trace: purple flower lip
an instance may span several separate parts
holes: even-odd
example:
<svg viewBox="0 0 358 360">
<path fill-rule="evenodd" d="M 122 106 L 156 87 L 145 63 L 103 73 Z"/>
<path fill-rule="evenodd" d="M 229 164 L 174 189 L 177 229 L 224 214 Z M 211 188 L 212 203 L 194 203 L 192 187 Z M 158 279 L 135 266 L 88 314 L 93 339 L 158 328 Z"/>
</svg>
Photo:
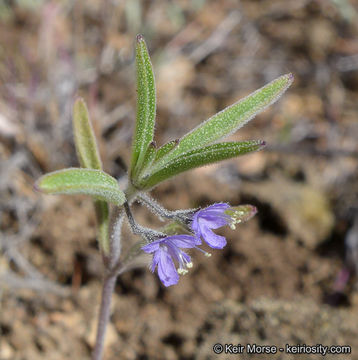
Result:
<svg viewBox="0 0 358 360">
<path fill-rule="evenodd" d="M 225 237 L 215 234 L 211 229 L 217 229 L 230 223 L 231 219 L 229 215 L 225 214 L 225 211 L 229 209 L 231 205 L 224 203 L 218 203 L 210 206 L 204 209 L 198 211 L 194 214 L 192 223 L 191 227 L 195 234 L 199 239 L 201 238 L 212 248 L 217 249 L 221 249 L 227 244 Z"/>
<path fill-rule="evenodd" d="M 201 238 L 211 247 L 215 249 L 221 249 L 227 244 L 225 237 L 217 235 L 212 231 L 226 225 L 229 225 L 231 229 L 235 230 L 237 224 L 248 220 L 257 213 L 257 209 L 251 205 L 241 205 L 236 207 L 232 207 L 226 203 L 217 203 L 198 211 L 194 214 L 191 226 L 192 230 L 199 239 Z"/>
<path fill-rule="evenodd" d="M 200 242 L 200 240 L 194 236 L 188 235 L 173 235 L 152 242 L 142 247 L 143 251 L 153 254 L 153 258 L 151 266 L 152 273 L 157 268 L 159 278 L 166 287 L 177 284 L 179 280 L 179 274 L 182 275 L 186 274 L 193 265 L 190 256 L 185 253 L 181 248 L 197 248 Z M 174 261 L 179 264 L 178 271 L 175 266 Z"/>
</svg>

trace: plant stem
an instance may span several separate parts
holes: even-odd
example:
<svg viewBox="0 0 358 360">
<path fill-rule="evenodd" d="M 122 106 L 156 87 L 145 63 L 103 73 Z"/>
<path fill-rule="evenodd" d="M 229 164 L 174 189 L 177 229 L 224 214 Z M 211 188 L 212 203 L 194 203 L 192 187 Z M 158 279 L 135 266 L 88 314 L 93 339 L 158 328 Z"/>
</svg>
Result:
<svg viewBox="0 0 358 360">
<path fill-rule="evenodd" d="M 111 269 L 118 263 L 121 252 L 121 231 L 124 214 L 123 208 L 115 206 L 111 212 L 109 223 L 109 239 L 110 241 L 109 246 L 110 248 L 109 255 L 103 257 L 105 269 Z"/>
<path fill-rule="evenodd" d="M 153 213 L 157 215 L 161 218 L 165 218 L 175 220 L 187 224 L 192 215 L 198 210 L 198 208 L 194 209 L 180 210 L 174 211 L 168 210 L 161 205 L 156 201 L 150 197 L 147 193 L 143 193 L 138 196 L 138 201 L 142 203 L 150 209 Z"/>
<path fill-rule="evenodd" d="M 129 221 L 130 226 L 133 233 L 141 236 L 149 242 L 162 237 L 165 237 L 165 234 L 148 228 L 146 228 L 136 223 L 136 222 L 133 217 L 128 203 L 126 201 L 123 205 L 125 209 L 128 221 Z"/>
<path fill-rule="evenodd" d="M 110 310 L 111 300 L 117 278 L 117 274 L 109 273 L 111 274 L 106 274 L 104 278 L 101 299 L 100 311 L 98 320 L 96 341 L 94 350 L 92 356 L 92 360 L 101 360 L 104 347 L 104 342 L 107 324 L 108 324 L 110 316 Z"/>
</svg>

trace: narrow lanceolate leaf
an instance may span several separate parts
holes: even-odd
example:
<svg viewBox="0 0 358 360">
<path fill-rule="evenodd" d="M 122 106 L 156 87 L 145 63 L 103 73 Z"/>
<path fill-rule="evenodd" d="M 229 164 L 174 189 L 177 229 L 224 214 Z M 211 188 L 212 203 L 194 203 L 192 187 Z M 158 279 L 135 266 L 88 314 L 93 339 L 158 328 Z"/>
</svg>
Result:
<svg viewBox="0 0 358 360">
<path fill-rule="evenodd" d="M 131 178 L 135 177 L 135 172 L 140 171 L 149 144 L 153 141 L 156 110 L 156 103 L 155 84 L 153 71 L 147 48 L 143 36 L 139 35 L 137 36 L 136 55 L 137 85 L 137 110 L 136 123 L 133 139 L 131 171 Z"/>
<path fill-rule="evenodd" d="M 125 195 L 118 187 L 116 179 L 102 171 L 92 169 L 71 168 L 57 171 L 42 176 L 35 184 L 35 189 L 47 194 L 64 194 L 68 195 L 81 194 L 89 195 L 99 200 L 103 200 L 114 204 L 120 207 L 125 201 Z"/>
<path fill-rule="evenodd" d="M 83 99 L 78 99 L 75 103 L 74 107 L 73 118 L 73 127 L 75 144 L 78 157 L 81 167 L 96 169 L 100 170 L 102 166 L 95 137 L 91 123 L 89 117 L 88 111 L 85 103 Z"/>
<path fill-rule="evenodd" d="M 109 230 L 109 205 L 106 201 L 100 200 L 94 200 L 94 204 L 96 215 L 97 223 L 97 227 L 98 239 L 100 246 L 103 250 L 106 255 L 108 255 L 110 250 L 109 248 L 109 244 L 110 242 L 108 230 Z"/>
<path fill-rule="evenodd" d="M 142 171 L 143 171 L 152 165 L 156 155 L 156 147 L 155 142 L 151 142 L 148 147 L 144 157 L 143 160 Z M 135 170 L 135 174 L 139 176 L 140 170 L 136 168 Z"/>
<path fill-rule="evenodd" d="M 98 231 L 98 237 L 99 243 L 105 254 L 108 255 L 110 251 L 110 246 L 108 233 L 109 223 L 109 207 L 107 202 L 106 201 L 98 200 L 94 200 L 94 205 L 96 214 Z"/>
<path fill-rule="evenodd" d="M 228 142 L 215 144 L 204 147 L 200 149 L 194 150 L 176 158 L 169 162 L 163 167 L 154 172 L 148 173 L 147 178 L 145 175 L 140 183 L 141 189 L 148 189 L 171 177 L 187 170 L 217 162 L 223 160 L 235 157 L 254 151 L 261 149 L 265 146 L 265 142 L 261 141 L 246 141 L 242 142 Z"/>
<path fill-rule="evenodd" d="M 287 74 L 280 77 L 236 103 L 226 108 L 201 124 L 183 137 L 176 148 L 165 156 L 155 165 L 155 169 L 162 167 L 166 163 L 170 162 L 177 157 L 188 152 L 216 142 L 230 135 L 243 126 L 255 116 L 277 100 L 287 89 L 291 85 L 293 78 L 293 74 Z"/>
<path fill-rule="evenodd" d="M 102 169 L 102 165 L 94 132 L 91 123 L 86 105 L 83 99 L 77 99 L 74 105 L 73 116 L 73 128 L 76 151 L 80 165 L 85 168 L 101 170 Z M 106 255 L 109 253 L 109 238 L 108 234 L 109 216 L 109 204 L 105 201 L 99 200 L 95 200 L 94 203 L 96 214 L 98 230 L 98 239 L 101 247 Z"/>
<path fill-rule="evenodd" d="M 175 148 L 178 144 L 180 140 L 176 139 L 165 144 L 158 149 L 156 149 L 155 144 L 154 142 L 151 143 L 148 148 L 146 154 L 144 158 L 142 167 L 140 171 L 136 172 L 136 178 L 140 178 L 144 173 L 148 172 L 151 167 L 153 164 Z M 136 180 L 132 181 L 136 184 L 138 184 Z"/>
<path fill-rule="evenodd" d="M 156 161 L 157 161 L 166 155 L 176 147 L 179 143 L 179 139 L 175 139 L 165 144 L 158 149 L 156 153 L 155 160 Z"/>
</svg>

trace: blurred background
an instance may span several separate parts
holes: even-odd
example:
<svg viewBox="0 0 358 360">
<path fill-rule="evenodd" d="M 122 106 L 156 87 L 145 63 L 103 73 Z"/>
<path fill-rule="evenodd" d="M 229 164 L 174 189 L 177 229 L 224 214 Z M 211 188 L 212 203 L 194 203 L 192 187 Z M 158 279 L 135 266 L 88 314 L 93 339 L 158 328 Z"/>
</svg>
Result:
<svg viewBox="0 0 358 360">
<path fill-rule="evenodd" d="M 0 332 L 0 359 L 88 359 L 92 348 L 99 301 L 102 266 L 96 243 L 95 220 L 91 200 L 84 197 L 46 197 L 33 192 L 33 182 L 44 173 L 77 165 L 72 134 L 71 116 L 74 99 L 79 95 L 86 100 L 98 139 L 105 170 L 117 178 L 125 175 L 130 156 L 131 139 L 135 116 L 135 78 L 134 53 L 135 35 L 140 32 L 146 39 L 154 67 L 158 96 L 156 140 L 159 145 L 180 136 L 210 116 L 284 73 L 293 72 L 295 83 L 277 103 L 232 136 L 234 140 L 263 139 L 269 144 L 264 151 L 186 173 L 159 186 L 152 194 L 169 209 L 206 206 L 216 201 L 253 204 L 260 210 L 254 219 L 231 230 L 220 231 L 228 238 L 228 246 L 208 259 L 199 253 L 193 253 L 194 267 L 176 286 L 164 289 L 157 277 L 144 268 L 127 273 L 119 279 L 113 300 L 113 314 L 107 336 L 105 359 L 216 359 L 211 347 L 216 343 L 253 343 L 282 346 L 287 343 L 296 344 L 351 345 L 353 353 L 346 358 L 358 359 L 358 295 L 357 286 L 358 254 L 358 30 L 358 2 L 354 0 L 254 0 L 100 1 L 0 0 Z M 138 222 L 156 227 L 160 225 L 147 210 L 137 206 L 135 212 Z M 290 355 L 276 354 L 274 359 L 291 359 Z M 317 355 L 302 355 L 300 359 L 316 359 Z M 126 243 L 134 240 L 126 229 Z M 262 354 L 249 359 L 262 359 Z"/>
</svg>

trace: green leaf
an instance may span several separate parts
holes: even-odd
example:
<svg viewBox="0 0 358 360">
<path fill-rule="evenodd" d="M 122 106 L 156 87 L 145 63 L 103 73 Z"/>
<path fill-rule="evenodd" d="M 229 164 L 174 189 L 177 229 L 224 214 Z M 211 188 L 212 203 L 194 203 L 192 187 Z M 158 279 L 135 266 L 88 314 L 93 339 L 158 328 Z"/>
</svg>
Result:
<svg viewBox="0 0 358 360">
<path fill-rule="evenodd" d="M 228 142 L 210 145 L 200 149 L 194 150 L 178 157 L 165 164 L 163 167 L 158 169 L 154 172 L 152 171 L 142 178 L 140 185 L 142 189 L 148 189 L 169 178 L 180 173 L 194 168 L 213 163 L 223 160 L 235 157 L 254 151 L 261 149 L 265 146 L 265 142 L 261 141 L 246 141 L 242 142 Z"/>
<path fill-rule="evenodd" d="M 68 195 L 81 194 L 89 195 L 98 200 L 103 200 L 114 204 L 120 207 L 125 201 L 125 195 L 118 187 L 116 179 L 102 171 L 93 169 L 71 168 L 57 171 L 42 176 L 35 184 L 35 189 L 47 194 L 64 194 Z"/>
<path fill-rule="evenodd" d="M 102 169 L 102 165 L 94 132 L 91 123 L 86 105 L 83 99 L 79 98 L 74 104 L 73 117 L 73 127 L 74 137 L 77 155 L 81 167 L 100 170 Z M 109 217 L 109 206 L 105 201 L 99 200 L 95 200 L 94 203 L 96 214 L 98 230 L 98 238 L 100 246 L 103 249 L 104 253 L 108 255 L 109 251 L 109 237 L 108 233 Z"/>
<path fill-rule="evenodd" d="M 255 116 L 277 100 L 287 89 L 293 81 L 293 74 L 287 74 L 280 77 L 236 103 L 226 108 L 201 124 L 190 132 L 180 139 L 178 146 L 174 150 L 170 152 L 155 164 L 153 170 L 157 170 L 177 157 L 194 150 L 216 142 L 230 135 L 243 126 Z"/>
<path fill-rule="evenodd" d="M 145 156 L 143 162 L 142 168 L 140 172 L 136 172 L 136 178 L 141 178 L 142 174 L 146 172 L 152 166 L 153 162 L 158 161 L 158 158 L 159 159 L 164 156 L 172 150 L 178 145 L 179 140 L 177 139 L 176 139 L 165 144 L 158 149 L 157 150 L 154 142 L 150 143 Z M 134 184 L 136 184 L 136 179 L 133 180 Z"/>
<path fill-rule="evenodd" d="M 146 153 L 144 157 L 141 171 L 143 171 L 152 165 L 153 162 L 156 155 L 156 147 L 155 142 L 151 142 L 148 147 Z M 135 173 L 139 176 L 140 171 L 137 171 L 137 168 Z"/>
<path fill-rule="evenodd" d="M 176 147 L 179 143 L 179 139 L 175 139 L 165 144 L 158 149 L 156 153 L 155 160 L 153 161 L 157 161 L 166 155 Z"/>
<path fill-rule="evenodd" d="M 106 201 L 98 200 L 94 200 L 94 205 L 96 214 L 98 231 L 98 237 L 99 243 L 105 254 L 108 255 L 110 251 L 110 244 L 108 232 L 109 224 L 109 207 L 107 202 Z"/>
<path fill-rule="evenodd" d="M 144 39 L 141 35 L 137 35 L 136 58 L 137 82 L 137 109 L 136 124 L 133 138 L 133 142 L 131 168 L 131 177 L 135 178 L 137 172 L 141 170 L 146 152 L 149 145 L 153 140 L 156 111 L 156 105 L 155 82 L 152 66 Z"/>
<path fill-rule="evenodd" d="M 81 166 L 87 168 L 98 169 L 98 170 L 102 169 L 102 166 L 94 133 L 89 117 L 88 111 L 85 103 L 83 99 L 79 99 L 74 103 L 73 122 L 73 128 L 75 144 L 78 158 Z"/>
</svg>

